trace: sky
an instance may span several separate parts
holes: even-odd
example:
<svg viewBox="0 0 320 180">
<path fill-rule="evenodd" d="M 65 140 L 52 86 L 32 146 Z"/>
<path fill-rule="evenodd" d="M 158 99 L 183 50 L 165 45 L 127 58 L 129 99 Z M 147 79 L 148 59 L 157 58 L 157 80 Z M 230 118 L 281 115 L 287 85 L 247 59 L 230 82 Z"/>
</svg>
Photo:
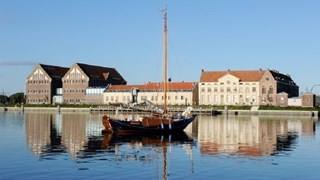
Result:
<svg viewBox="0 0 320 180">
<path fill-rule="evenodd" d="M 168 17 L 168 76 L 174 81 L 199 81 L 202 69 L 208 71 L 273 69 L 285 74 L 289 74 L 299 87 L 301 92 L 311 91 L 320 95 L 320 80 L 319 76 L 320 58 L 320 0 L 183 0 L 53 0 L 0 0 L 0 94 L 8 95 L 18 92 L 25 92 L 25 84 L 27 76 L 31 73 L 37 63 L 67 67 L 71 67 L 75 63 L 82 63 L 107 67 L 112 67 L 119 71 L 129 84 L 141 84 L 162 81 L 163 37 L 163 17 L 161 11 L 167 5 Z"/>
</svg>

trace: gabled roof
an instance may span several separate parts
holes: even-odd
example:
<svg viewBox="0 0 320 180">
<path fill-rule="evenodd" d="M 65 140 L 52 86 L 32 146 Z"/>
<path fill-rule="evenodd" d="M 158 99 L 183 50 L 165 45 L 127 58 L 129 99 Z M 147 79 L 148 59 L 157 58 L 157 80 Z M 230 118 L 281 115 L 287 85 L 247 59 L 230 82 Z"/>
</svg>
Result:
<svg viewBox="0 0 320 180">
<path fill-rule="evenodd" d="M 38 64 L 51 78 L 55 78 L 60 79 L 66 74 L 69 69 L 69 68 L 57 66 L 49 65 L 42 64 Z"/>
<path fill-rule="evenodd" d="M 144 85 L 112 85 L 105 91 L 129 91 L 134 88 L 140 89 L 138 90 L 141 91 L 163 91 L 163 82 L 159 83 L 154 82 L 150 82 Z M 194 82 L 169 82 L 167 83 L 168 91 L 192 91 L 194 87 L 197 84 Z"/>
<path fill-rule="evenodd" d="M 200 78 L 200 82 L 218 82 L 218 79 L 228 74 L 232 75 L 240 79 L 240 82 L 253 82 L 260 81 L 263 76 L 265 72 L 265 70 L 252 70 L 244 71 L 238 70 L 234 71 L 230 70 L 225 70 L 227 71 L 203 71 Z"/>
<path fill-rule="evenodd" d="M 126 82 L 124 84 L 127 82 L 124 79 L 116 69 L 108 67 L 104 67 L 92 65 L 84 64 L 80 63 L 76 63 L 82 70 L 90 79 L 103 79 L 105 80 L 111 76 L 114 80 Z"/>
<path fill-rule="evenodd" d="M 290 76 L 291 75 L 285 75 L 281 73 L 278 73 L 280 72 L 274 70 L 270 70 L 270 72 L 276 81 L 289 84 L 293 85 L 297 85 L 295 83 Z"/>
</svg>

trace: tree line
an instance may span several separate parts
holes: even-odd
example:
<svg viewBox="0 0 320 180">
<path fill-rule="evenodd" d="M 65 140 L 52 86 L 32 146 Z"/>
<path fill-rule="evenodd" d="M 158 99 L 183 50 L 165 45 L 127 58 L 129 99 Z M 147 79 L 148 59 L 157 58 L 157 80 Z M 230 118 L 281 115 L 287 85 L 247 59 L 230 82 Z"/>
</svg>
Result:
<svg viewBox="0 0 320 180">
<path fill-rule="evenodd" d="M 19 92 L 14 94 L 13 94 L 8 97 L 9 96 L 4 95 L 0 95 L 0 104 L 20 104 L 25 103 L 25 94 L 21 92 Z"/>
</svg>

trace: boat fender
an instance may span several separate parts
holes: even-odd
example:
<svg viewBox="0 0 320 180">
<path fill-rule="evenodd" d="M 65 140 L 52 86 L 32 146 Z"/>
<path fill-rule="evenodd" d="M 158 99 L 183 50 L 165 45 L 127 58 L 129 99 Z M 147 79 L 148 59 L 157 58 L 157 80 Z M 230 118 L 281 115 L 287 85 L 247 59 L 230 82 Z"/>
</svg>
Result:
<svg viewBox="0 0 320 180">
<path fill-rule="evenodd" d="M 169 123 L 169 127 L 170 131 L 172 127 L 171 124 L 172 123 Z"/>
<path fill-rule="evenodd" d="M 161 129 L 164 129 L 164 125 L 162 120 L 161 123 Z"/>
</svg>

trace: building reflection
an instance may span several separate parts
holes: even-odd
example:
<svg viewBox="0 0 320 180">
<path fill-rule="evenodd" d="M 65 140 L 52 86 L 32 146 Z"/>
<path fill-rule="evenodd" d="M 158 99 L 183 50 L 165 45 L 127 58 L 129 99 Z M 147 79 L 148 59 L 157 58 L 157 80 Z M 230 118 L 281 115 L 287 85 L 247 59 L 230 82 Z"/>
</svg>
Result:
<svg viewBox="0 0 320 180">
<path fill-rule="evenodd" d="M 100 137 L 101 135 L 102 126 L 100 118 L 98 114 L 71 114 L 61 114 L 39 113 L 25 113 L 25 122 L 27 143 L 32 150 L 37 156 L 42 157 L 46 157 L 53 153 L 63 153 L 67 152 L 74 157 L 78 157 L 78 154 L 90 147 L 94 144 L 97 139 L 91 137 Z M 102 142 L 102 137 L 97 141 Z"/>
<path fill-rule="evenodd" d="M 314 136 L 315 130 L 315 121 L 310 118 L 303 119 L 303 118 L 278 117 L 248 116 L 201 116 L 198 121 L 198 136 L 201 154 L 206 155 L 228 154 L 232 155 L 255 156 L 271 155 L 287 151 L 292 150 L 294 144 L 298 135 L 310 136 Z"/>
<path fill-rule="evenodd" d="M 56 130 L 52 130 L 53 125 L 51 124 L 53 123 L 52 119 L 54 118 L 53 115 L 49 114 L 25 114 L 25 119 L 26 135 L 27 143 L 32 150 L 36 155 L 40 156 L 45 152 L 47 151 L 49 145 L 50 146 L 54 146 L 53 142 L 57 144 L 54 145 L 59 145 L 61 144 L 61 140 L 58 136 L 54 137 L 51 136 L 51 132 L 56 133 Z"/>
<path fill-rule="evenodd" d="M 315 120 L 306 118 L 271 117 L 253 116 L 220 116 L 199 116 L 197 120 L 187 127 L 185 131 L 198 139 L 199 148 L 202 155 L 231 154 L 231 155 L 258 156 L 271 155 L 292 149 L 297 137 L 300 135 L 308 137 L 313 137 L 315 132 Z M 97 153 L 99 149 L 104 149 L 108 148 L 111 139 L 106 136 L 102 136 L 101 131 L 103 128 L 100 114 L 91 114 L 87 113 L 79 114 L 73 113 L 67 114 L 33 113 L 25 113 L 26 142 L 37 157 L 45 158 L 66 152 L 76 158 L 84 158 L 91 153 Z"/>
</svg>

